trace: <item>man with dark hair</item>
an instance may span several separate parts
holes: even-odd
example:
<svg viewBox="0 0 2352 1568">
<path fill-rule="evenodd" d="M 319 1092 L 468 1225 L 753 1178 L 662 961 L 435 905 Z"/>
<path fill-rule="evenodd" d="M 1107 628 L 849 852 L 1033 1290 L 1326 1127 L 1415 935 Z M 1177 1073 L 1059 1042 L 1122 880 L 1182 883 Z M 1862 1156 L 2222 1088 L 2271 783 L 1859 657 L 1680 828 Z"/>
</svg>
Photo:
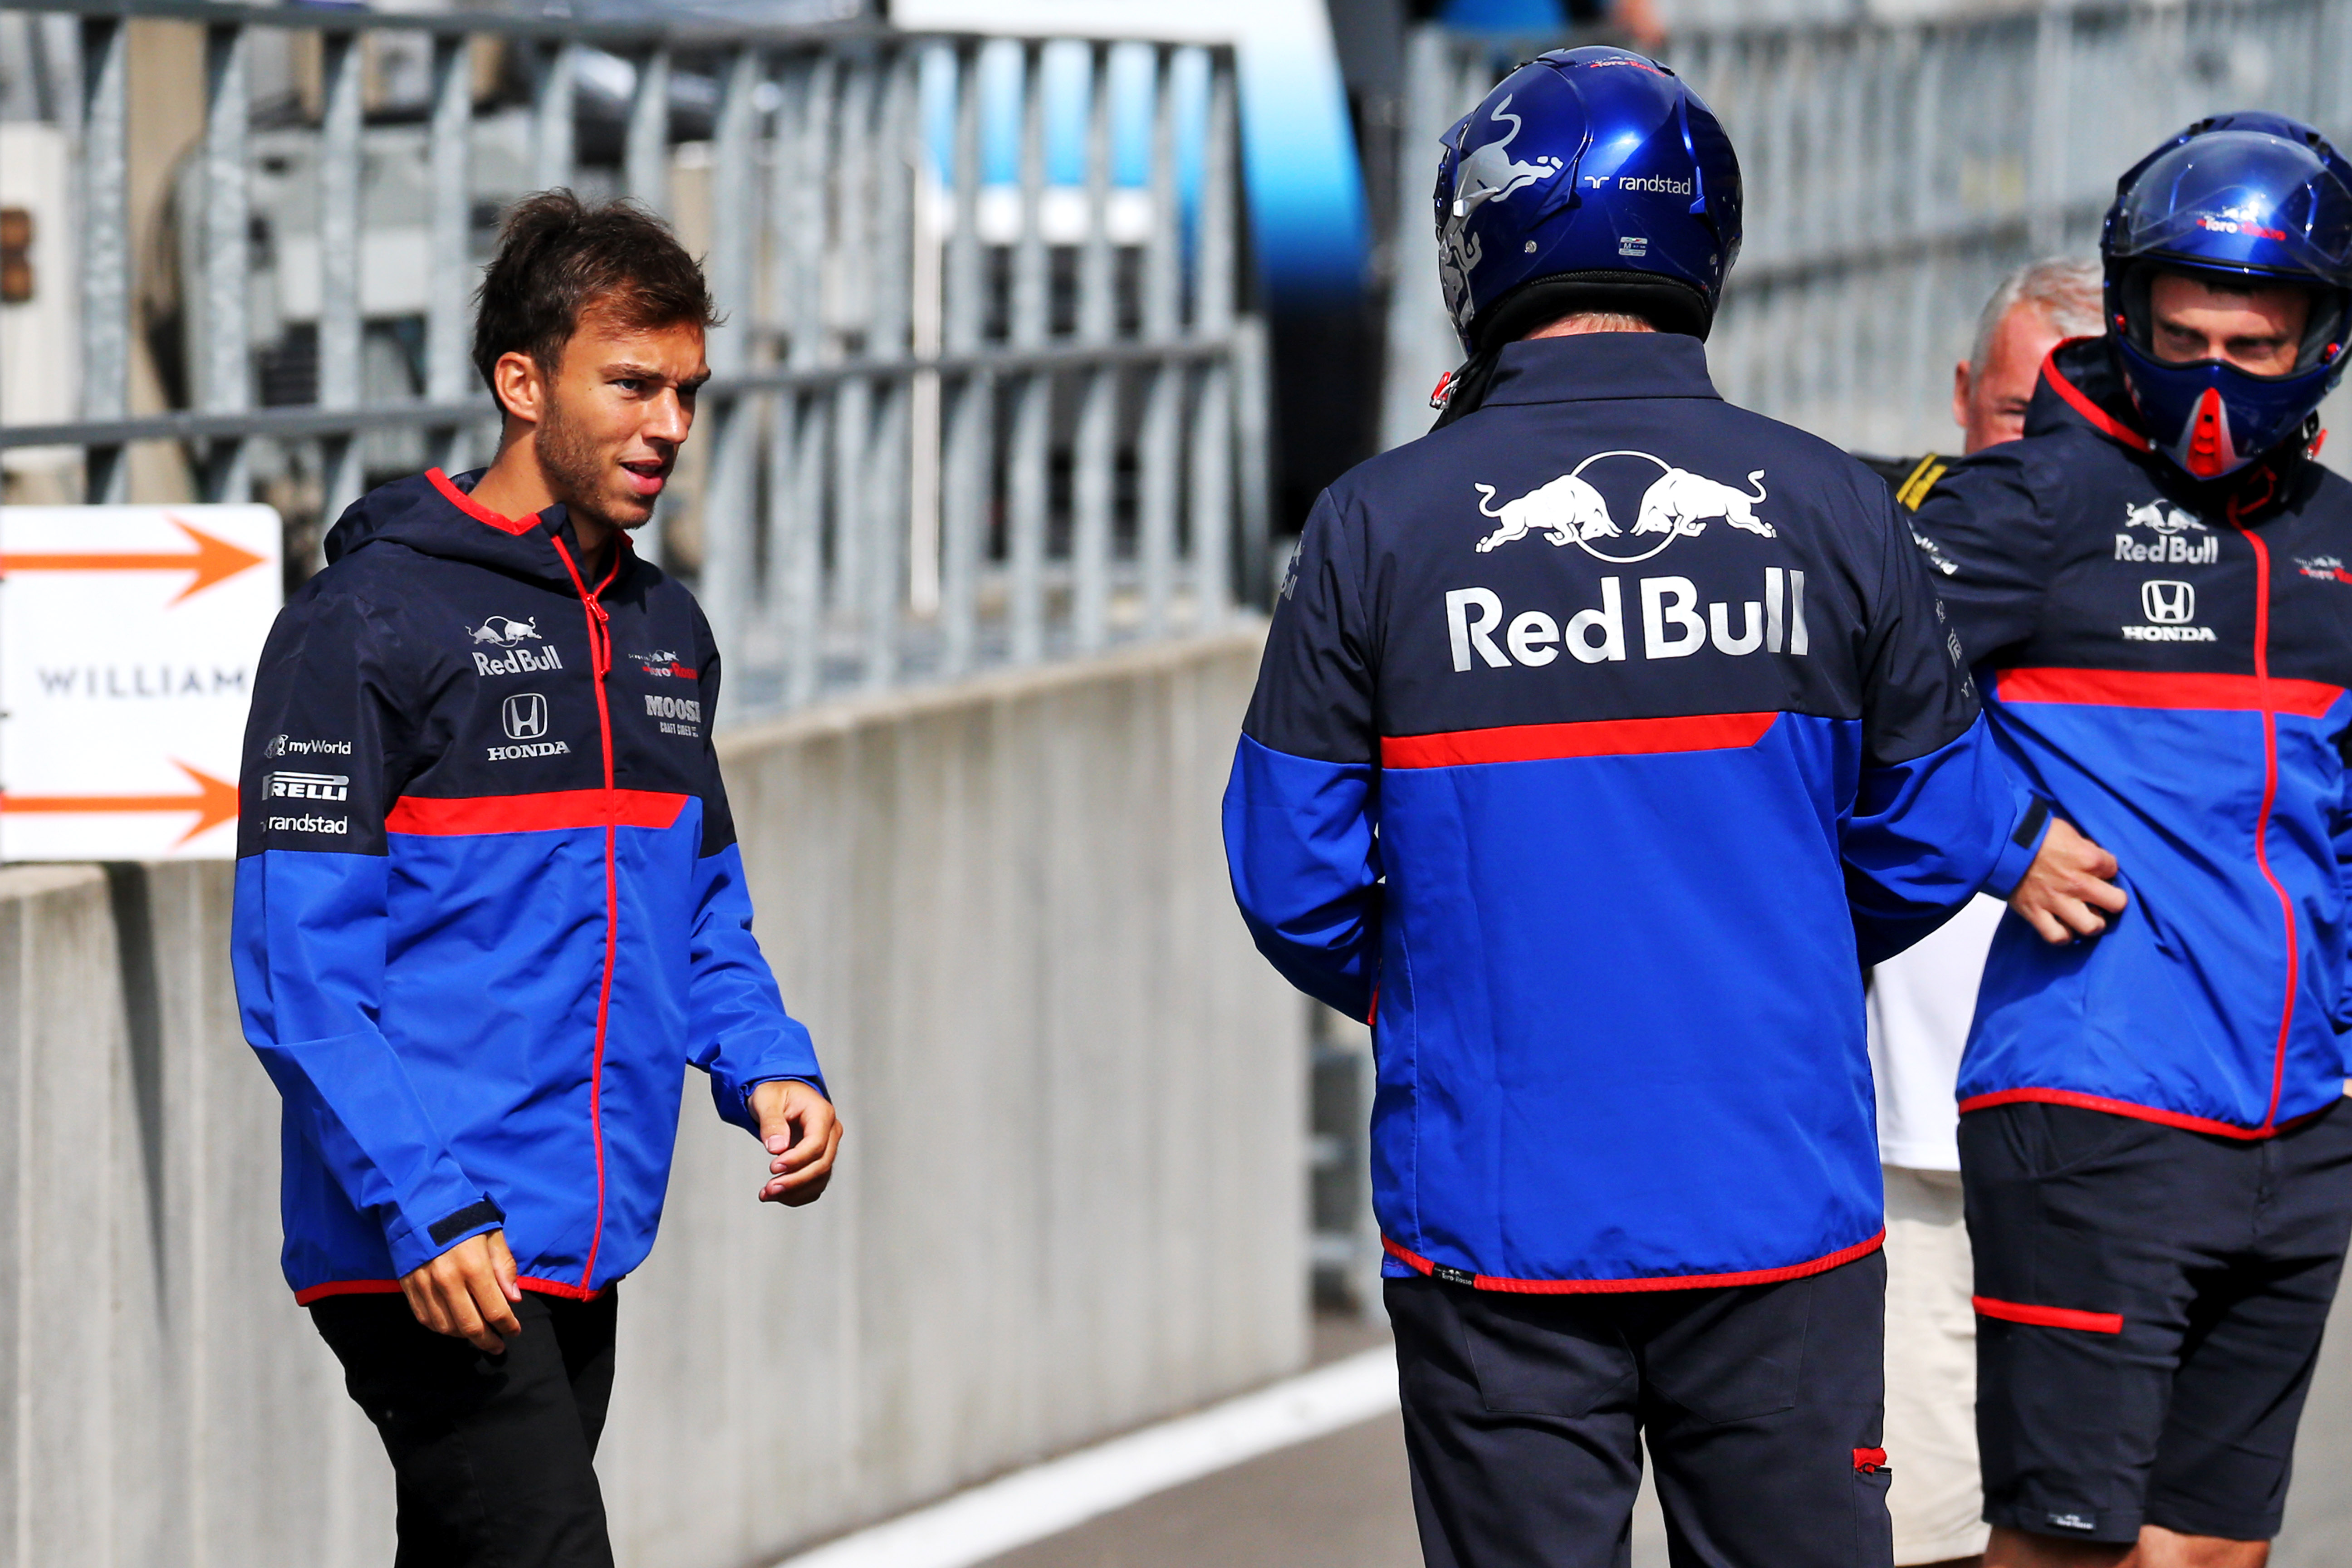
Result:
<svg viewBox="0 0 2352 1568">
<path fill-rule="evenodd" d="M 483 473 L 401 479 L 355 502 L 327 537 L 328 568 L 294 595 L 264 648 L 247 737 L 234 932 L 235 969 L 247 1034 L 283 1096 L 284 1270 L 380 1433 L 396 1470 L 402 1567 L 608 1565 L 612 1560 L 593 1459 L 612 1382 L 616 1283 L 647 1255 L 663 1202 L 686 1064 L 707 1071 L 720 1116 L 758 1135 L 769 1155 L 761 1200 L 807 1204 L 827 1184 L 841 1134 L 806 1031 L 788 1016 L 750 929 L 751 909 L 709 735 L 720 670 L 709 627 L 687 591 L 630 550 L 625 531 L 646 521 L 689 431 L 712 310 L 698 268 L 658 220 L 623 204 L 591 208 L 559 190 L 517 206 L 480 291 L 475 358 L 504 416 L 499 454 Z"/>
</svg>

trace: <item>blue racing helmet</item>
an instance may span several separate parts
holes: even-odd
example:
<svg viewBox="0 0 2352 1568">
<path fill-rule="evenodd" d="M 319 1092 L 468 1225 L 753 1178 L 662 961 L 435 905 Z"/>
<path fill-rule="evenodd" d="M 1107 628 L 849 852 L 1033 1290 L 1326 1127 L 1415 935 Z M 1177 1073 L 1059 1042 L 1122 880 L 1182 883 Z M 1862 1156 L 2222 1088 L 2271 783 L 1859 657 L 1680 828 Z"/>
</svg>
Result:
<svg viewBox="0 0 2352 1568">
<path fill-rule="evenodd" d="M 2352 307 L 2352 166 L 2314 129 L 2279 115 L 2239 113 L 2199 120 L 2123 175 L 2102 231 L 2105 311 L 2118 363 L 2152 443 L 2194 479 L 2213 479 L 2233 472 L 2303 428 L 2346 371 L 2347 307 Z M 2283 375 L 2259 376 L 2217 360 L 2175 364 L 2156 357 L 2149 300 L 2155 278 L 2168 270 L 2242 287 L 2284 283 L 2306 288 L 2312 305 L 2295 366 Z"/>
<path fill-rule="evenodd" d="M 1741 181 L 1732 145 L 1707 106 L 1674 72 L 1644 57 L 1611 47 L 1549 51 L 1515 70 L 1445 134 L 1434 195 L 1441 276 L 1448 309 L 1466 351 L 1475 355 L 1571 310 L 1637 310 L 1663 329 L 1706 338 L 1741 237 Z"/>
</svg>

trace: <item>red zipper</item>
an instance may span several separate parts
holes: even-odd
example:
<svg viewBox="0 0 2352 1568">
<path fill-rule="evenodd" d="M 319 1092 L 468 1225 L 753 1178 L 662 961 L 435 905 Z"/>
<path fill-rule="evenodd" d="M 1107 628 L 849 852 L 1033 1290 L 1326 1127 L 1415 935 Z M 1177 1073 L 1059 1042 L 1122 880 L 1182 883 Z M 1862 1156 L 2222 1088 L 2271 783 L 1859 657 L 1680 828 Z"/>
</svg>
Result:
<svg viewBox="0 0 2352 1568">
<path fill-rule="evenodd" d="M 616 958 L 618 908 L 616 855 L 617 807 L 612 730 L 605 679 L 612 666 L 608 614 L 598 598 L 617 574 L 623 545 L 616 545 L 614 566 L 593 591 L 588 589 L 571 554 L 559 537 L 551 539 L 583 604 L 591 651 L 591 662 L 601 742 L 604 792 L 605 892 L 607 903 L 606 939 L 592 1068 L 590 1118 L 596 1172 L 597 1197 L 594 1226 L 581 1281 L 583 1290 L 592 1289 L 594 1263 L 601 1242 L 604 1216 L 606 1183 L 601 1128 L 601 1077 L 607 1038 L 610 1005 Z"/>
<path fill-rule="evenodd" d="M 2278 766 L 2275 712 L 2270 700 L 2267 648 L 2271 569 L 2266 545 L 2239 517 L 2234 500 L 2230 507 L 2230 519 L 2254 551 L 2258 574 L 2255 612 L 2254 662 L 2265 745 L 2265 783 L 2262 806 L 2258 817 L 2255 848 L 2258 866 L 2281 904 L 2286 942 L 2286 978 L 2285 995 L 2274 1055 L 2273 1081 L 2268 1106 L 2259 1131 L 2273 1131 L 2283 1088 L 2284 1061 L 2295 1003 L 2299 962 L 2297 931 L 2292 900 L 2267 863 L 2267 830 L 2275 798 Z"/>
</svg>

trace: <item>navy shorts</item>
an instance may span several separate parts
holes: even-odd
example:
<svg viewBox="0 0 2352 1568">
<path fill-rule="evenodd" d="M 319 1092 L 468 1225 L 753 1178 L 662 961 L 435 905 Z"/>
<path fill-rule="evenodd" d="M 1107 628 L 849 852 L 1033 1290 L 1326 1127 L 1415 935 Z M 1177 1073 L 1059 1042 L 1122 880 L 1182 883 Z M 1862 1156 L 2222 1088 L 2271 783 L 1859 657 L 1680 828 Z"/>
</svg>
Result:
<svg viewBox="0 0 2352 1568">
<path fill-rule="evenodd" d="M 1423 1552 L 1430 1568 L 1626 1568 L 1645 1435 L 1676 1563 L 1770 1563 L 1775 1568 L 1886 1568 L 1893 1559 L 1886 1457 L 1881 1450 L 1885 1262 L 1877 1253 L 1818 1275 L 1764 1286 L 1554 1296 L 1491 1292 L 1421 1278 L 1386 1281 L 1386 1303 L 1395 1328 L 1407 1447 Z"/>
<path fill-rule="evenodd" d="M 2339 1103 L 2268 1140 L 2237 1140 L 2070 1106 L 2021 1101 L 1964 1114 L 1959 1137 L 1979 1322 L 1978 1421 L 1988 1522 L 2047 1536 L 2114 1543 L 2134 1542 L 2143 1522 L 2189 1534 L 2252 1542 L 2275 1536 L 2283 1515 L 2294 1440 L 2352 1226 L 2352 1117 Z"/>
</svg>

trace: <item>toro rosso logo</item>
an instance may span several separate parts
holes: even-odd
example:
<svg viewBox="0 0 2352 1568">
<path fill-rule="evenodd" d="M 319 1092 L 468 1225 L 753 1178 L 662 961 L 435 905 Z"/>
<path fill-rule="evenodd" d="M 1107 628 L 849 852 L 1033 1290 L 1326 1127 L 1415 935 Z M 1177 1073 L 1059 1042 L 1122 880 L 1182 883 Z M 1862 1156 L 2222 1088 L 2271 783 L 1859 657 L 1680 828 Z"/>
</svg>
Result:
<svg viewBox="0 0 2352 1568">
<path fill-rule="evenodd" d="M 2343 559 L 2328 555 L 2320 555 L 2309 558 L 2294 557 L 2295 566 L 2303 575 L 2317 580 L 2352 584 L 2352 572 L 2347 572 Z"/>
<path fill-rule="evenodd" d="M 511 647 L 525 640 L 537 640 L 541 637 L 535 627 L 535 617 L 528 621 L 519 621 L 501 616 L 489 616 L 479 627 L 468 627 L 473 643 L 487 643 L 502 648 Z"/>
<path fill-rule="evenodd" d="M 1501 524 L 1476 543 L 1481 553 L 1539 531 L 1554 546 L 1575 544 L 1595 558 L 1619 565 L 1648 560 L 1678 538 L 1698 536 L 1713 520 L 1766 539 L 1776 537 L 1772 524 L 1758 517 L 1754 508 L 1767 499 L 1763 469 L 1749 472 L 1745 490 L 1669 463 L 1648 453 L 1629 450 L 1598 453 L 1581 461 L 1573 471 L 1496 508 L 1496 487 L 1478 482 L 1472 487 L 1480 494 L 1479 512 Z M 1610 459 L 1636 459 L 1660 470 L 1643 492 L 1626 547 L 1601 548 L 1595 542 L 1625 537 L 1599 489 L 1584 477 L 1588 470 Z M 1656 536 L 1643 548 L 1643 536 Z"/>
</svg>

